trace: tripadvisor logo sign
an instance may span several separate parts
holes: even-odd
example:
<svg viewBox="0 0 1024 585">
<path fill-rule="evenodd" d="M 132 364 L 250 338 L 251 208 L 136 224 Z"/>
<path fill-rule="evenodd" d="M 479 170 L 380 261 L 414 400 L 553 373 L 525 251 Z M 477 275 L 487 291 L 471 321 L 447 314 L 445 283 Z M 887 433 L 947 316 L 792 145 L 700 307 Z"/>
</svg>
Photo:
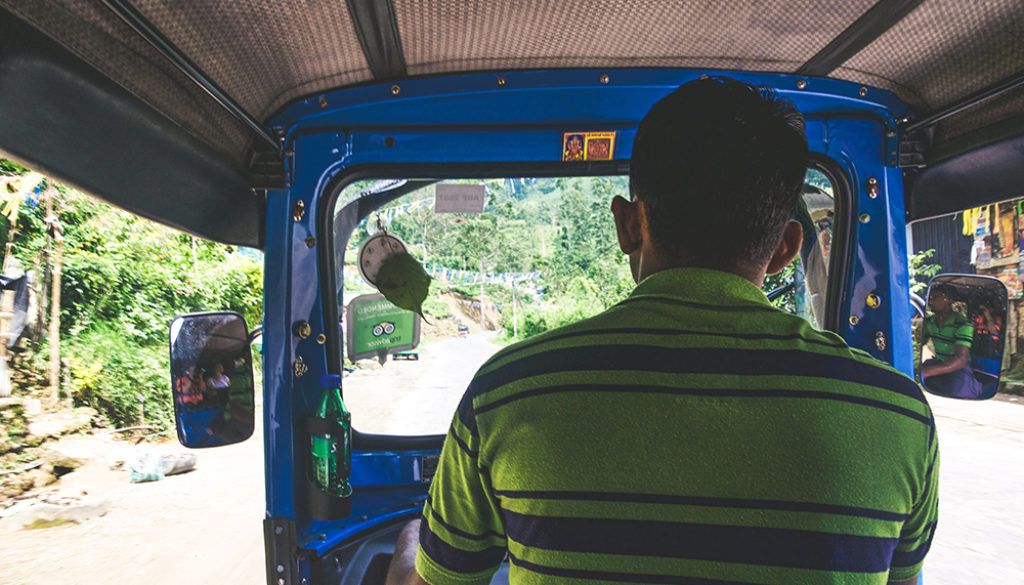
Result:
<svg viewBox="0 0 1024 585">
<path fill-rule="evenodd" d="M 375 357 L 384 362 L 388 353 L 412 349 L 418 345 L 420 333 L 420 317 L 413 312 L 397 307 L 379 294 L 359 296 L 352 300 L 347 307 L 345 318 L 347 354 L 350 361 Z"/>
</svg>

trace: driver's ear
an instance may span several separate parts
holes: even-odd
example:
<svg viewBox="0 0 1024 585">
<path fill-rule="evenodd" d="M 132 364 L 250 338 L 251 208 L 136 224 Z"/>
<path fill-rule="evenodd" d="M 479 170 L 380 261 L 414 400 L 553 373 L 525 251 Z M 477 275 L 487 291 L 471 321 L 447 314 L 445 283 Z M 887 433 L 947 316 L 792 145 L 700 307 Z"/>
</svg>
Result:
<svg viewBox="0 0 1024 585">
<path fill-rule="evenodd" d="M 768 263 L 766 270 L 766 274 L 772 275 L 778 273 L 789 264 L 800 250 L 802 242 L 802 226 L 797 220 L 791 220 L 787 223 L 779 242 Z"/>
<path fill-rule="evenodd" d="M 620 250 L 628 255 L 636 251 L 643 242 L 638 201 L 628 201 L 619 195 L 612 199 L 611 210 L 614 218 Z"/>
</svg>

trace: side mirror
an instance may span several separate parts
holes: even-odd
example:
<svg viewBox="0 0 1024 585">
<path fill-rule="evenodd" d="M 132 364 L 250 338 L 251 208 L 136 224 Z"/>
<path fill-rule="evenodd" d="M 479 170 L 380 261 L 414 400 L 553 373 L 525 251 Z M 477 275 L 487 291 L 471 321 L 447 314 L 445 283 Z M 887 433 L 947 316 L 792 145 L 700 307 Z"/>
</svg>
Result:
<svg viewBox="0 0 1024 585">
<path fill-rule="evenodd" d="M 173 401 L 179 442 L 189 448 L 215 447 L 241 442 L 253 434 L 255 398 L 252 361 L 246 324 L 241 315 L 231 312 L 209 312 L 185 315 L 176 318 L 170 325 L 170 357 Z"/>
<path fill-rule="evenodd" d="M 929 286 L 924 317 L 915 317 L 915 352 L 917 374 L 926 390 L 937 395 L 976 400 L 991 398 L 997 393 L 1004 352 L 1005 338 L 1004 331 L 1008 305 L 1007 287 L 996 277 L 958 274 L 947 274 L 934 277 Z"/>
</svg>

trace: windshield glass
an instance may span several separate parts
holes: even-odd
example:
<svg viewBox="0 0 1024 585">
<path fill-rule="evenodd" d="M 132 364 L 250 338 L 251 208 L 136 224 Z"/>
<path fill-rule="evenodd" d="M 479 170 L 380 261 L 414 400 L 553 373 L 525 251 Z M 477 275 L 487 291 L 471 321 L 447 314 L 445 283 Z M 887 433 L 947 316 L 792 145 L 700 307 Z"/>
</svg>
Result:
<svg viewBox="0 0 1024 585">
<path fill-rule="evenodd" d="M 365 433 L 396 435 L 444 434 L 467 384 L 483 362 L 503 346 L 598 313 L 626 297 L 635 286 L 626 257 L 620 252 L 610 209 L 611 200 L 616 194 L 628 198 L 628 178 L 624 176 L 589 177 L 402 180 L 357 181 L 347 186 L 338 197 L 335 212 L 335 261 L 344 366 L 343 392 L 355 429 Z M 763 288 L 778 306 L 804 317 L 817 326 L 823 321 L 835 204 L 830 180 L 822 172 L 811 169 L 796 217 L 804 226 L 805 240 L 801 252 L 788 268 L 766 279 Z M 431 277 L 429 293 L 423 305 L 423 320 L 381 298 L 374 285 L 379 258 L 393 251 L 405 247 Z M 355 213 L 369 201 L 377 209 L 361 220 Z"/>
</svg>

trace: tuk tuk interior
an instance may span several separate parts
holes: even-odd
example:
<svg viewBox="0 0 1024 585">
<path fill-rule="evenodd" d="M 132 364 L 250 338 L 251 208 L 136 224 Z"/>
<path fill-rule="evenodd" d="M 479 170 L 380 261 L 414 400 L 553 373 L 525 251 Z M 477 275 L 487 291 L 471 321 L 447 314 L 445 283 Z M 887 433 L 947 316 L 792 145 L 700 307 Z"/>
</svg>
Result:
<svg viewBox="0 0 1024 585">
<path fill-rule="evenodd" d="M 826 174 L 834 186 L 836 223 L 827 298 L 819 325 L 905 372 L 913 372 L 905 230 L 907 223 L 1017 196 L 1024 179 L 1024 8 L 1019 0 L 968 3 L 934 0 L 827 2 L 743 2 L 712 6 L 643 0 L 598 5 L 580 0 L 556 3 L 357 1 L 311 5 L 296 0 L 201 3 L 184 8 L 148 0 L 25 2 L 0 2 L 0 148 L 9 156 L 137 214 L 215 241 L 260 248 L 265 252 L 264 395 L 267 502 L 266 536 L 269 583 L 373 583 L 399 523 L 418 513 L 443 435 L 397 436 L 355 432 L 352 515 L 340 520 L 317 520 L 306 488 L 302 420 L 316 401 L 320 374 L 341 373 L 343 342 L 338 329 L 344 248 L 360 221 L 407 192 L 399 187 L 342 200 L 346 187 L 366 180 L 401 179 L 409 183 L 496 177 L 614 176 L 625 174 L 636 124 L 652 104 L 680 84 L 703 75 L 727 75 L 773 87 L 796 104 L 807 118 L 812 167 Z M 613 132 L 614 152 L 603 160 L 563 161 L 563 136 L 569 132 Z M 296 321 L 308 321 L 324 341 L 292 335 Z M 879 309 L 865 302 L 873 294 L 884 300 Z"/>
</svg>

